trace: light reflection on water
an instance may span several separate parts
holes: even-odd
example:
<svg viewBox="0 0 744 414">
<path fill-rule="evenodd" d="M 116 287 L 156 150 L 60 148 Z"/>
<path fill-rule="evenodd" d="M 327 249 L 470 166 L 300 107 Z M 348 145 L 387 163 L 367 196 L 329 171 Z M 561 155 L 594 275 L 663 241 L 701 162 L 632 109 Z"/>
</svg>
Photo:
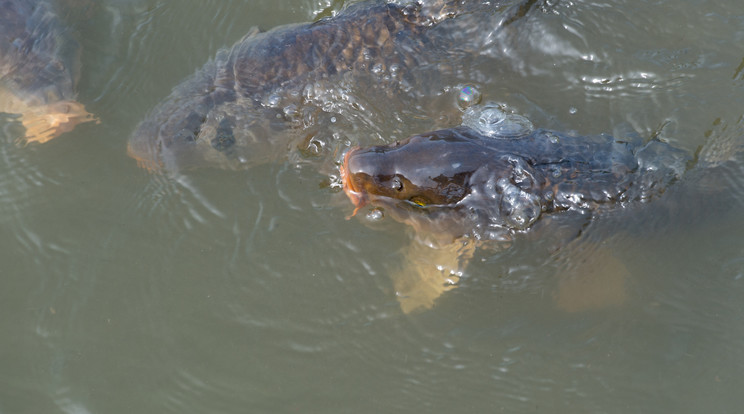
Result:
<svg viewBox="0 0 744 414">
<path fill-rule="evenodd" d="M 45 146 L 15 147 L 12 120 L 3 117 L 0 141 L 0 252 L 2 284 L 0 291 L 0 412 L 261 412 L 516 411 L 591 412 L 736 410 L 741 404 L 744 332 L 740 327 L 744 271 L 742 158 L 726 159 L 742 137 L 741 26 L 744 10 L 736 0 L 712 4 L 623 1 L 607 3 L 546 2 L 493 41 L 497 45 L 431 90 L 453 91 L 456 84 L 476 84 L 486 100 L 505 104 L 537 125 L 587 134 L 611 131 L 618 124 L 629 123 L 644 137 L 655 135 L 693 153 L 700 147 L 706 169 L 692 170 L 689 179 L 654 202 L 607 212 L 583 228 L 579 239 L 558 220 L 504 248 L 479 250 L 460 288 L 447 293 L 430 312 L 403 316 L 387 275 L 401 263 L 400 251 L 412 237 L 396 223 L 345 219 L 352 209 L 339 190 L 327 187 L 334 160 L 310 154 L 291 154 L 288 161 L 239 172 L 195 170 L 180 176 L 147 174 L 126 157 L 126 140 L 138 121 L 180 81 L 255 25 L 265 28 L 289 21 L 307 21 L 342 5 L 325 2 L 201 2 L 133 0 L 102 2 L 90 22 L 79 23 L 84 65 L 79 96 L 103 123 L 83 126 Z M 455 94 L 421 97 L 429 106 L 402 109 L 393 102 L 379 102 L 373 91 L 365 114 L 347 113 L 338 130 L 355 143 L 391 140 L 453 119 L 440 120 Z M 628 273 L 622 302 L 612 295 L 586 309 L 560 309 L 561 275 L 602 253 L 609 256 L 593 269 L 600 277 L 621 266 Z M 438 112 L 422 120 L 416 116 L 432 107 Z"/>
</svg>

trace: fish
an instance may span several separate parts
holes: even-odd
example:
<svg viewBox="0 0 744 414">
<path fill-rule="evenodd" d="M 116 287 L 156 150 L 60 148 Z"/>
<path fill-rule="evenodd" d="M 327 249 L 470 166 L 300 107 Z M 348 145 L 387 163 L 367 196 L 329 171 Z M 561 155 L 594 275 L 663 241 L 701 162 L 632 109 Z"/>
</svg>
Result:
<svg viewBox="0 0 744 414">
<path fill-rule="evenodd" d="M 0 112 L 17 115 L 25 130 L 24 136 L 18 140 L 24 143 L 43 143 L 74 129 L 77 124 L 100 121 L 86 110 L 84 105 L 76 101 L 76 89 L 80 74 L 80 45 L 73 37 L 69 28 L 63 25 L 51 4 L 42 0 L 3 0 L 0 4 Z"/>
<path fill-rule="evenodd" d="M 401 306 L 406 313 L 430 308 L 443 293 L 456 287 L 476 249 L 486 243 L 506 243 L 528 232 L 546 217 L 571 212 L 588 217 L 600 211 L 626 206 L 632 203 L 646 203 L 662 194 L 695 165 L 695 157 L 658 139 L 646 141 L 632 131 L 620 136 L 607 135 L 578 136 L 545 129 L 523 128 L 505 128 L 518 133 L 491 134 L 463 125 L 416 135 L 394 143 L 363 148 L 355 147 L 346 152 L 340 172 L 344 192 L 355 207 L 353 215 L 368 207 L 410 227 L 417 238 L 404 253 L 404 266 L 392 276 Z M 615 263 L 610 286 L 622 286 L 623 267 L 607 252 L 599 252 L 595 257 L 603 257 L 603 263 Z M 586 265 L 597 269 L 596 262 Z"/>
<path fill-rule="evenodd" d="M 341 173 L 344 191 L 358 210 L 366 204 L 388 208 L 400 222 L 418 222 L 417 227 L 455 238 L 467 235 L 480 239 L 500 239 L 528 229 L 543 215 L 569 210 L 585 212 L 635 202 L 646 202 L 679 179 L 688 168 L 692 157 L 664 142 L 655 139 L 641 146 L 640 137 L 614 137 L 605 134 L 592 136 L 574 136 L 541 128 L 521 137 L 489 137 L 465 125 L 411 136 L 404 140 L 385 145 L 351 149 L 345 155 Z"/>
<path fill-rule="evenodd" d="M 477 49 L 491 31 L 512 17 L 525 12 L 506 1 L 487 2 L 471 1 L 427 0 L 408 4 L 367 1 L 351 5 L 335 16 L 313 22 L 280 26 L 264 32 L 252 30 L 229 48 L 221 49 L 214 58 L 173 89 L 171 95 L 155 106 L 133 132 L 128 143 L 128 153 L 142 167 L 152 171 L 183 171 L 203 167 L 231 170 L 239 170 L 284 157 L 297 145 L 335 121 L 331 115 L 342 110 L 365 112 L 364 103 L 344 85 L 374 89 L 382 101 L 392 101 L 426 82 L 416 77 L 421 70 L 436 75 L 445 71 L 450 63 L 447 57 Z"/>
</svg>

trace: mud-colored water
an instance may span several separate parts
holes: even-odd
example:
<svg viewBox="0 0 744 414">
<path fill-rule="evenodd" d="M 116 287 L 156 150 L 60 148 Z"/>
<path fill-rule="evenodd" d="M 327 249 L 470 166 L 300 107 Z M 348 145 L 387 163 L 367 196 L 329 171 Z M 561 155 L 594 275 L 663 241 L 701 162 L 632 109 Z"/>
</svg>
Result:
<svg viewBox="0 0 744 414">
<path fill-rule="evenodd" d="M 551 412 L 555 413 L 698 412 L 738 412 L 744 401 L 744 219 L 744 158 L 733 150 L 744 143 L 744 4 L 739 1 L 553 1 L 532 5 L 527 14 L 485 40 L 479 56 L 466 56 L 424 93 L 366 107 L 367 113 L 339 112 L 334 128 L 321 138 L 338 146 L 388 142 L 426 129 L 457 124 L 456 86 L 467 83 L 476 86 L 486 101 L 501 103 L 537 126 L 581 134 L 609 133 L 629 123 L 643 138 L 657 137 L 702 159 L 679 183 L 651 202 L 605 211 L 576 233 L 562 220 L 547 221 L 507 246 L 482 246 L 456 289 L 446 292 L 430 311 L 403 314 L 390 280 L 413 236 L 401 225 L 388 220 L 370 224 L 363 214 L 346 221 L 353 207 L 335 183 L 334 153 L 288 150 L 288 159 L 241 171 L 198 169 L 178 175 L 151 174 L 126 155 L 127 140 L 139 121 L 185 78 L 256 25 L 262 29 L 329 16 L 344 8 L 341 2 L 288 1 L 106 0 L 80 8 L 83 1 L 63 0 L 63 18 L 81 44 L 83 64 L 78 99 L 99 118 L 43 145 L 18 146 L 15 141 L 23 129 L 11 115 L 0 119 L 0 414 L 22 413 L 385 412 Z"/>
</svg>

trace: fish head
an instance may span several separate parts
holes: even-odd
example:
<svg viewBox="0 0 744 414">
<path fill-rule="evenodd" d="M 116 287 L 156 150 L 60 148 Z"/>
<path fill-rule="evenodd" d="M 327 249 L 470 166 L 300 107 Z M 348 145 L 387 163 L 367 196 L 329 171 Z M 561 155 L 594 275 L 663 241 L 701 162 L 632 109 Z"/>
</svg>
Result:
<svg viewBox="0 0 744 414">
<path fill-rule="evenodd" d="M 491 238 L 512 230 L 523 230 L 531 226 L 539 217 L 545 206 L 544 194 L 547 183 L 542 174 L 530 165 L 530 160 L 506 151 L 502 151 L 486 138 L 472 134 L 472 130 L 458 127 L 414 136 L 402 141 L 387 145 L 350 149 L 345 156 L 341 171 L 344 191 L 355 206 L 355 213 L 365 205 L 381 208 L 396 220 L 411 225 L 418 230 L 447 233 L 457 237 L 470 233 Z"/>
</svg>

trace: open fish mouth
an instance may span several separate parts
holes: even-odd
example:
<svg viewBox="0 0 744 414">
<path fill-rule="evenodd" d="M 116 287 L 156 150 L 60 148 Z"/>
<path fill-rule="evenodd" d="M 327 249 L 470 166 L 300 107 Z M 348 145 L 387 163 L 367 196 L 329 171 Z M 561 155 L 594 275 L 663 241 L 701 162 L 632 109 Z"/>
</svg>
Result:
<svg viewBox="0 0 744 414">
<path fill-rule="evenodd" d="M 353 153 L 359 149 L 359 147 L 353 147 L 345 154 L 343 163 L 340 167 L 340 175 L 342 183 L 342 187 L 344 192 L 355 207 L 353 213 L 346 218 L 348 219 L 356 215 L 359 210 L 368 202 L 363 191 L 359 191 L 355 186 L 352 178 L 352 174 L 350 173 L 348 168 L 349 160 Z"/>
</svg>

